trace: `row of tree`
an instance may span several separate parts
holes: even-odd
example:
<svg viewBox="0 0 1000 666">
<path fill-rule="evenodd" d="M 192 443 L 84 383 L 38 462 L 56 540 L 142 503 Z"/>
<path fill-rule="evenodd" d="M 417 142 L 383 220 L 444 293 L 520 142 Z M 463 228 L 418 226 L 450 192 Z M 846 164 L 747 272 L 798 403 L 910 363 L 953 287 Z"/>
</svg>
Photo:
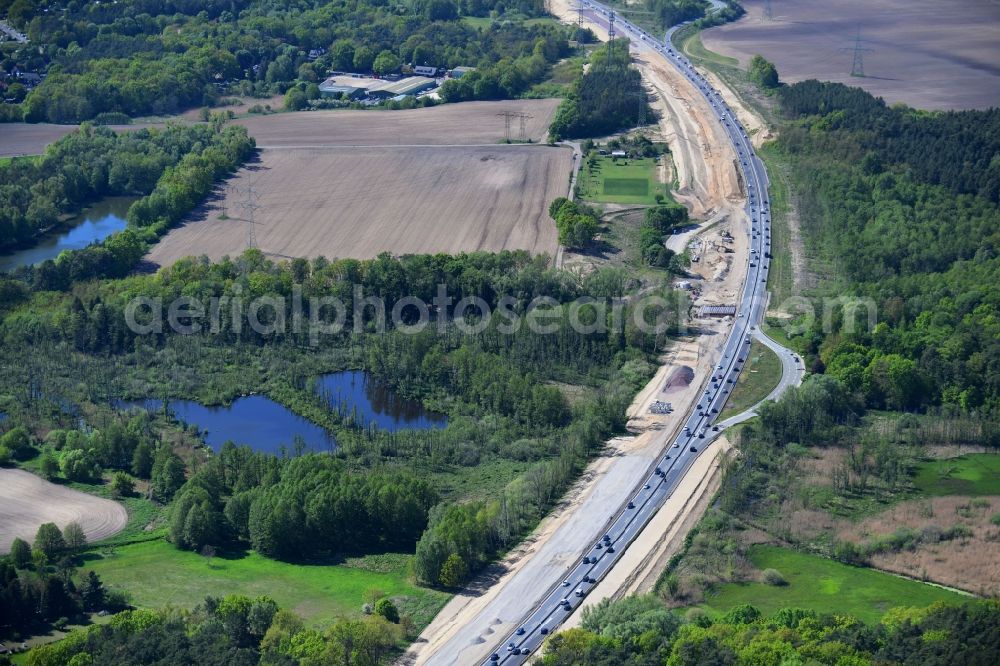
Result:
<svg viewBox="0 0 1000 666">
<path fill-rule="evenodd" d="M 102 664 L 106 663 L 167 664 L 195 663 L 216 666 L 228 666 L 341 664 L 345 666 L 377 666 L 387 661 L 403 636 L 403 628 L 377 613 L 358 619 L 338 619 L 325 630 L 307 628 L 301 618 L 287 610 L 281 609 L 273 599 L 263 596 L 252 598 L 241 595 L 229 595 L 222 598 L 208 597 L 191 612 L 132 610 L 114 615 L 109 622 L 72 632 L 65 639 L 31 650 L 27 663 L 31 666 L 63 666 L 67 664 Z"/>
<path fill-rule="evenodd" d="M 754 664 L 809 663 L 862 665 L 892 663 L 935 664 L 993 664 L 1000 658 L 1000 646 L 995 637 L 1000 628 L 1000 605 L 995 601 L 981 601 L 960 605 L 937 604 L 923 608 L 900 608 L 889 610 L 878 624 L 867 625 L 851 615 L 823 615 L 807 610 L 785 607 L 768 616 L 750 604 L 738 605 L 716 619 L 695 611 L 689 614 L 690 621 L 683 623 L 654 596 L 637 596 L 615 601 L 605 600 L 584 610 L 581 627 L 558 633 L 548 641 L 541 663 L 547 666 L 590 666 L 620 664 L 664 663 L 673 666 L 701 664 Z"/>
<path fill-rule="evenodd" d="M 18 570 L 8 562 L 0 561 L 0 632 L 29 632 L 47 625 L 53 625 L 62 628 L 70 621 L 79 621 L 84 613 L 104 610 L 109 607 L 120 608 L 123 602 L 118 594 L 109 602 L 108 593 L 99 577 L 91 571 L 76 581 L 65 572 Z"/>
<path fill-rule="evenodd" d="M 107 196 L 146 195 L 153 191 L 157 181 L 168 167 L 175 165 L 198 144 L 211 142 L 213 130 L 207 126 L 172 126 L 161 130 L 145 129 L 118 134 L 107 128 L 86 125 L 80 129 L 50 144 L 40 157 L 16 159 L 0 168 L 0 245 L 28 242 L 43 231 L 58 225 L 64 216 L 77 213 L 84 205 Z"/>
<path fill-rule="evenodd" d="M 698 19 L 704 16 L 711 5 L 707 0 L 645 0 L 645 8 L 659 18 L 662 27 L 666 29 L 684 22 Z"/>
<path fill-rule="evenodd" d="M 864 158 L 864 170 L 871 174 L 895 168 L 911 174 L 913 180 L 930 185 L 939 185 L 957 194 L 971 194 L 996 203 L 1000 200 L 1000 166 L 995 157 L 1000 149 L 1000 109 L 936 112 L 930 113 L 903 106 L 890 106 L 860 88 L 810 80 L 782 88 L 779 97 L 783 114 L 788 118 L 819 130 L 808 145 L 802 145 L 802 151 L 814 148 L 841 163 Z M 797 131 L 785 144 L 795 150 L 806 137 Z"/>
<path fill-rule="evenodd" d="M 124 608 L 127 604 L 124 594 L 108 591 L 93 570 L 74 579 L 71 557 L 86 545 L 86 537 L 80 525 L 73 521 L 61 530 L 53 523 L 46 523 L 39 526 L 32 546 L 19 537 L 13 540 L 9 554 L 0 560 L 0 635 L 12 632 L 31 632 L 48 624 L 61 628 L 68 622 L 80 620 L 84 613 Z"/>
<path fill-rule="evenodd" d="M 596 212 L 584 205 L 560 196 L 549 205 L 549 215 L 555 222 L 557 228 L 559 243 L 567 247 L 584 248 L 592 242 L 599 228 L 599 221 Z"/>
<path fill-rule="evenodd" d="M 150 481 L 151 497 L 165 502 L 170 500 L 185 481 L 185 466 L 169 445 L 159 443 L 146 414 L 141 412 L 133 415 L 125 422 L 113 421 L 101 430 L 55 429 L 49 431 L 43 442 L 36 442 L 27 428 L 18 424 L 0 437 L 0 464 L 38 457 L 38 472 L 48 480 L 64 479 L 69 481 L 92 482 L 100 480 L 105 470 L 115 471 L 111 487 L 115 495 L 122 497 L 132 494 L 135 484 L 133 476 Z"/>
<path fill-rule="evenodd" d="M 24 286 L 37 291 L 66 290 L 75 283 L 99 277 L 121 277 L 129 273 L 153 243 L 207 196 L 218 180 L 231 173 L 252 155 L 256 145 L 243 126 L 223 127 L 216 122 L 206 126 L 169 127 L 165 130 L 144 130 L 119 136 L 105 128 L 86 127 L 51 145 L 37 166 L 21 167 L 29 162 L 17 161 L 19 174 L 8 189 L 0 191 L 0 196 L 9 196 L 11 219 L 20 222 L 20 229 L 37 230 L 57 217 L 60 210 L 79 210 L 83 203 L 99 196 L 136 191 L 149 193 L 129 207 L 127 228 L 100 243 L 75 251 L 65 252 L 38 265 L 18 268 L 12 274 L 15 280 L 0 279 L 0 307 L 12 305 L 25 296 Z M 83 155 L 90 158 L 86 164 L 77 161 L 72 148 L 83 142 Z M 158 157 L 157 143 L 170 143 L 170 157 Z M 28 189 L 27 200 L 19 188 L 34 178 L 40 180 Z M 57 170 L 57 176 L 44 177 L 46 164 Z M 40 207 L 49 212 L 37 219 L 32 212 Z M 14 166 L 9 165 L 0 171 L 0 179 Z M 149 162 L 145 149 L 153 152 L 153 161 Z M 94 147 L 88 137 L 99 137 Z"/>
<path fill-rule="evenodd" d="M 623 428 L 623 415 L 631 396 L 632 386 L 621 385 L 616 389 L 578 406 L 571 424 L 550 438 L 557 455 L 534 464 L 522 475 L 506 486 L 499 497 L 487 500 L 439 505 L 430 513 L 428 526 L 416 546 L 414 568 L 417 577 L 427 584 L 458 588 L 495 557 L 515 544 L 552 508 L 606 438 Z"/>
<path fill-rule="evenodd" d="M 684 206 L 673 202 L 665 205 L 660 205 L 646 209 L 640 228 L 639 247 L 643 262 L 649 265 L 667 269 L 679 273 L 683 272 L 684 267 L 681 259 L 677 257 L 673 251 L 666 248 L 663 236 L 688 223 L 688 211 Z"/>
<path fill-rule="evenodd" d="M 117 354 L 134 349 L 137 342 L 161 346 L 174 332 L 167 318 L 169 304 L 181 296 L 197 299 L 205 309 L 217 301 L 218 316 L 178 314 L 175 324 L 196 326 L 211 344 L 229 344 L 239 341 L 259 343 L 282 340 L 315 346 L 318 327 L 340 325 L 341 331 L 320 336 L 321 341 L 334 342 L 351 333 L 391 326 L 391 308 L 403 298 L 414 297 L 429 305 L 438 297 L 438 285 L 443 286 L 451 305 L 425 324 L 432 330 L 455 318 L 482 316 L 476 307 L 457 313 L 453 309 L 464 298 L 482 298 L 488 306 L 495 336 L 503 323 L 513 332 L 529 327 L 529 307 L 546 312 L 544 320 L 580 344 L 597 350 L 609 344 L 619 351 L 630 344 L 648 352 L 681 323 L 678 313 L 684 309 L 668 290 L 662 303 L 630 302 L 622 306 L 625 317 L 615 318 L 611 300 L 624 293 L 595 293 L 591 286 L 606 273 L 598 273 L 586 281 L 571 280 L 568 275 L 547 269 L 545 258 L 532 258 L 524 252 L 482 253 L 394 258 L 386 254 L 372 260 L 271 262 L 255 250 L 214 264 L 198 260 L 182 260 L 154 275 L 133 276 L 122 282 L 95 283 L 87 289 L 59 297 L 36 295 L 37 310 L 18 312 L 5 319 L 2 328 L 11 340 L 66 341 L 81 351 Z M 592 309 L 601 318 L 594 330 L 575 335 L 568 314 L 578 310 L 568 303 L 582 297 L 594 297 L 594 305 L 579 312 L 581 319 Z M 55 279 L 68 259 L 25 271 L 37 289 Z M 263 296 L 273 299 L 256 313 L 262 326 L 252 329 L 246 320 L 248 304 Z M 125 312 L 136 296 L 145 297 L 147 305 L 130 311 L 137 326 L 130 326 Z M 550 334 L 535 335 L 535 344 L 551 346 L 563 342 Z M 418 313 L 408 307 L 400 314 L 407 325 Z M 331 297 L 344 305 L 341 311 L 326 304 Z M 641 311 L 649 327 L 637 326 Z M 547 306 L 534 299 L 552 298 Z M 314 323 L 292 326 L 295 321 Z M 30 297 L 21 291 L 18 300 Z M 164 220 L 153 226 L 167 226 Z"/>
</svg>

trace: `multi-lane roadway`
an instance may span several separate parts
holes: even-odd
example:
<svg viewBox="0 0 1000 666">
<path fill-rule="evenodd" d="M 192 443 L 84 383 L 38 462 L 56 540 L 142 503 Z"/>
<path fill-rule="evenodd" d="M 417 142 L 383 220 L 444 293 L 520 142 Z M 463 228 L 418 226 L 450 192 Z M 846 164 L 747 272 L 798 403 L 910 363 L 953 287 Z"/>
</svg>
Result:
<svg viewBox="0 0 1000 666">
<path fill-rule="evenodd" d="M 672 493 L 694 460 L 725 428 L 716 421 L 744 366 L 753 337 L 764 338 L 757 329 L 763 319 L 767 300 L 766 283 L 771 257 L 770 221 L 771 217 L 767 173 L 744 129 L 722 97 L 682 54 L 676 52 L 670 43 L 661 41 L 616 15 L 619 33 L 641 42 L 656 52 L 688 78 L 709 103 L 735 150 L 746 193 L 746 211 L 749 221 L 749 253 L 747 272 L 734 323 L 719 363 L 715 366 L 697 405 L 683 427 L 639 482 L 629 500 L 612 515 L 603 534 L 566 572 L 564 580 L 556 581 L 533 608 L 527 608 L 517 629 L 496 645 L 484 664 L 521 664 L 538 649 L 547 636 L 578 608 L 586 596 L 617 562 L 621 555 Z M 779 347 L 784 370 L 783 387 L 802 379 L 801 363 L 795 355 Z M 598 3 L 584 0 L 590 18 L 607 27 L 611 9 Z"/>
</svg>

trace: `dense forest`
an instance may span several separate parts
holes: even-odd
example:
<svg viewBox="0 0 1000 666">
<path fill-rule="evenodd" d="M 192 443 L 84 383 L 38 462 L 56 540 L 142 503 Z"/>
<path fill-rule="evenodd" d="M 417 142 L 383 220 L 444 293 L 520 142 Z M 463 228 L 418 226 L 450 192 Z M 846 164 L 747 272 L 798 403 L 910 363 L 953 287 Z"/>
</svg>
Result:
<svg viewBox="0 0 1000 666">
<path fill-rule="evenodd" d="M 641 76 L 636 68 L 631 67 L 627 40 L 618 39 L 595 50 L 590 55 L 590 68 L 585 72 L 581 72 L 568 95 L 560 105 L 549 131 L 552 140 L 602 136 L 653 121 L 654 115 L 648 103 L 648 94 L 643 86 Z"/>
<path fill-rule="evenodd" d="M 45 0 L 21 0 L 0 3 L 0 12 L 28 34 L 31 43 L 9 53 L 1 65 L 6 72 L 16 67 L 46 75 L 21 104 L 0 104 L 0 119 L 70 123 L 95 118 L 175 113 L 187 108 L 210 105 L 226 94 L 265 96 L 284 92 L 296 82 L 321 82 L 330 70 L 370 72 L 378 61 L 383 71 L 386 63 L 452 67 L 463 65 L 483 68 L 474 95 L 478 100 L 522 93 L 529 82 L 537 81 L 555 59 L 564 54 L 569 30 L 553 23 L 542 24 L 506 21 L 482 29 L 461 21 L 461 17 L 509 13 L 513 19 L 543 15 L 541 0 L 511 2 L 428 0 L 392 4 L 347 0 L 312 0 L 290 4 L 273 0 L 207 2 L 124 0 L 114 3 L 58 3 Z"/>
<path fill-rule="evenodd" d="M 615 601 L 605 600 L 584 610 L 581 626 L 552 636 L 541 663 L 547 666 L 587 666 L 652 663 L 679 666 L 702 664 L 779 664 L 801 663 L 855 665 L 895 663 L 928 665 L 963 664 L 987 666 L 1000 660 L 1000 643 L 996 642 L 1000 627 L 1000 608 L 994 600 L 961 606 L 937 604 L 924 608 L 903 608 L 888 612 L 880 624 L 869 626 L 849 615 L 819 615 L 810 611 L 786 607 L 767 617 L 752 605 L 737 606 L 717 619 L 695 613 L 684 623 L 653 596 L 637 596 Z"/>
<path fill-rule="evenodd" d="M 425 527 L 427 513 L 440 499 L 428 482 L 403 471 L 350 473 L 343 462 L 324 454 L 311 454 L 280 460 L 269 454 L 255 454 L 249 449 L 228 445 L 179 490 L 170 519 L 169 538 L 178 547 L 197 551 L 244 541 L 261 554 L 284 559 L 305 560 L 333 552 L 360 553 L 412 548 Z"/>
<path fill-rule="evenodd" d="M 816 254 L 833 265 L 840 279 L 830 281 L 837 292 L 820 295 L 871 298 L 877 310 L 877 324 L 872 331 L 864 325 L 865 309 L 840 309 L 833 319 L 833 330 L 824 332 L 819 317 L 807 339 L 813 370 L 824 370 L 864 396 L 869 407 L 907 411 L 942 406 L 998 417 L 1000 402 L 1000 293 L 994 286 L 1000 282 L 1000 161 L 1000 110 L 929 113 L 902 107 L 890 107 L 862 90 L 808 80 L 779 89 L 780 106 L 789 119 L 778 142 L 778 150 L 791 162 L 807 240 Z"/>
</svg>

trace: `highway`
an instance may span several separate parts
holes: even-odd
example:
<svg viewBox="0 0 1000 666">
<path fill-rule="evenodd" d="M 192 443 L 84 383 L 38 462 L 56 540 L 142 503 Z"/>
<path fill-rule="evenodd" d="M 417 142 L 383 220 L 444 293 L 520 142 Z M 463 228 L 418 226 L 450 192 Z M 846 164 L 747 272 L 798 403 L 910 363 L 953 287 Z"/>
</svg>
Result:
<svg viewBox="0 0 1000 666">
<path fill-rule="evenodd" d="M 783 365 L 782 381 L 772 396 L 799 381 L 804 373 L 800 359 L 764 336 L 759 330 L 767 303 L 766 285 L 771 251 L 769 183 L 764 165 L 755 153 L 747 134 L 721 96 L 670 43 L 660 41 L 616 14 L 615 21 L 618 32 L 653 49 L 691 81 L 710 104 L 735 149 L 747 197 L 746 210 L 749 221 L 750 249 L 748 270 L 732 329 L 723 349 L 721 360 L 714 368 L 701 398 L 680 432 L 668 444 L 662 454 L 637 484 L 630 500 L 612 515 L 602 537 L 577 559 L 566 572 L 564 580 L 556 581 L 533 608 L 527 608 L 518 628 L 497 644 L 483 664 L 521 664 L 537 651 L 543 642 L 581 603 L 591 589 L 614 567 L 621 555 L 671 494 L 695 459 L 731 422 L 721 424 L 716 421 L 744 365 L 753 338 L 757 337 L 778 353 Z M 591 18 L 605 25 L 611 9 L 596 2 L 581 0 Z"/>
</svg>

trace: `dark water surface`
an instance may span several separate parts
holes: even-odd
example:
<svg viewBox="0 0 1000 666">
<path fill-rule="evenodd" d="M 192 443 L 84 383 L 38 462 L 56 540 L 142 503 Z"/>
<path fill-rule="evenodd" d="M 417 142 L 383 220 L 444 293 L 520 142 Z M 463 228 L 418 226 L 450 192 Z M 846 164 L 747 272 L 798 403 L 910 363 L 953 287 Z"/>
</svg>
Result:
<svg viewBox="0 0 1000 666">
<path fill-rule="evenodd" d="M 81 249 L 95 242 L 103 240 L 112 234 L 125 228 L 127 210 L 134 201 L 136 197 L 108 197 L 86 209 L 83 213 L 69 220 L 63 229 L 44 238 L 36 245 L 9 253 L 0 255 L 0 271 L 9 271 L 21 266 L 35 265 L 49 259 L 55 259 L 62 251 Z"/>
<path fill-rule="evenodd" d="M 306 451 L 329 452 L 336 447 L 336 439 L 323 428 L 263 395 L 237 397 L 230 406 L 206 406 L 195 401 L 172 399 L 167 401 L 168 410 L 185 423 L 194 425 L 205 433 L 205 442 L 217 453 L 226 441 L 249 446 L 256 451 L 280 455 L 283 448 L 290 455 L 295 454 L 297 443 Z M 325 375 L 320 378 L 317 389 L 328 401 L 332 409 L 346 415 L 355 415 L 357 425 L 375 424 L 379 429 L 389 431 L 446 427 L 446 416 L 426 411 L 419 402 L 401 399 L 390 390 L 371 381 L 364 371 L 348 371 Z M 157 399 L 120 402 L 120 408 L 139 407 L 153 412 L 162 409 L 162 401 Z"/>
<path fill-rule="evenodd" d="M 317 390 L 326 400 L 333 410 L 345 415 L 356 415 L 356 425 L 375 425 L 381 430 L 392 432 L 405 429 L 444 428 L 448 423 L 445 415 L 426 410 L 420 402 L 399 397 L 394 391 L 372 380 L 366 371 L 345 371 L 324 375 L 319 379 Z"/>
<path fill-rule="evenodd" d="M 226 441 L 230 440 L 239 445 L 248 445 L 256 451 L 280 455 L 283 445 L 289 455 L 294 454 L 298 435 L 307 451 L 322 452 L 332 451 L 336 445 L 335 439 L 322 428 L 263 395 L 251 395 L 237 398 L 230 406 L 206 406 L 195 401 L 174 399 L 168 400 L 168 408 L 180 421 L 195 425 L 202 431 L 206 431 L 205 440 L 214 451 L 218 452 Z M 162 401 L 155 399 L 124 402 L 122 407 L 141 407 L 153 412 L 162 408 Z"/>
</svg>

